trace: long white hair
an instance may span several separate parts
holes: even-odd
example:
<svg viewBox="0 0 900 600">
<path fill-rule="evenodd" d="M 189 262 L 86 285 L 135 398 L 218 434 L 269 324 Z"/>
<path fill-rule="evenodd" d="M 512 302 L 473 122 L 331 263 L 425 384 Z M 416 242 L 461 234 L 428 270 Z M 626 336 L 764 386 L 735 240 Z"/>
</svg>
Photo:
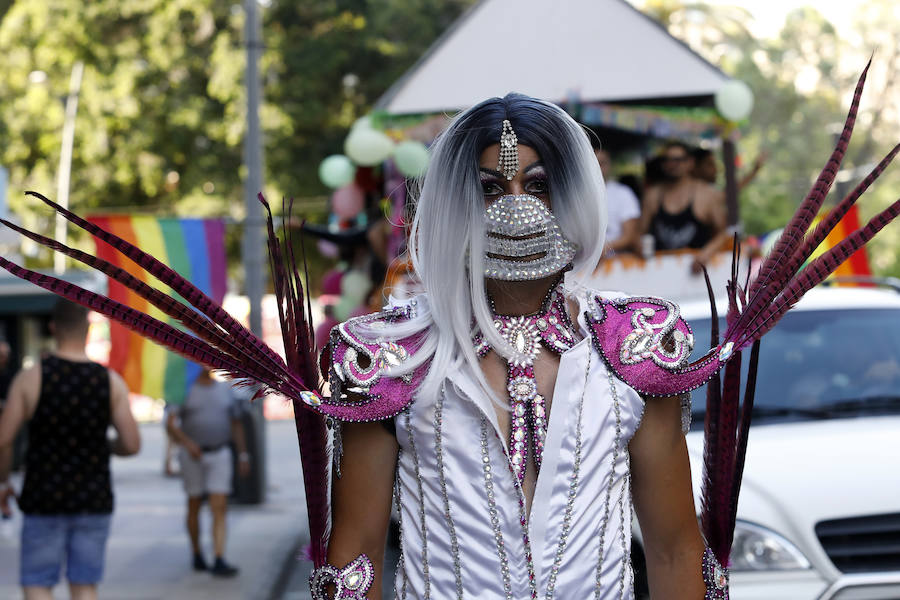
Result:
<svg viewBox="0 0 900 600">
<path fill-rule="evenodd" d="M 419 182 L 409 246 L 413 267 L 428 296 L 412 319 L 377 331 L 379 336 L 397 339 L 424 333 L 424 343 L 396 373 L 408 372 L 430 360 L 430 368 L 417 393 L 423 397 L 434 397 L 450 369 L 467 362 L 487 394 L 493 398 L 482 374 L 472 341 L 475 330 L 481 330 L 492 347 L 506 357 L 513 351 L 494 328 L 484 284 L 484 199 L 478 163 L 483 149 L 499 142 L 503 120 L 508 118 L 520 143 L 534 148 L 546 169 L 552 210 L 565 236 L 577 245 L 573 271 L 567 274 L 566 286 L 577 287 L 589 280 L 602 254 L 606 224 L 605 190 L 600 169 L 585 130 L 557 105 L 519 94 L 510 94 L 502 98 L 491 98 L 459 114 L 433 143 L 427 172 Z"/>
</svg>

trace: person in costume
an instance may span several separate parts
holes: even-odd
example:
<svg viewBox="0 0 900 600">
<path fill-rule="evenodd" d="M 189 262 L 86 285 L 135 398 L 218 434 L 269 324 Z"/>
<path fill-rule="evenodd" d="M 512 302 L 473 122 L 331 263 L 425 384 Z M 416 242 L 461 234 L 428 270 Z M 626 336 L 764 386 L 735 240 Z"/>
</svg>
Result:
<svg viewBox="0 0 900 600">
<path fill-rule="evenodd" d="M 332 398 L 358 405 L 343 418 L 333 490 L 333 524 L 328 552 L 329 564 L 344 566 L 365 554 L 376 576 L 366 598 L 378 598 L 386 534 L 394 497 L 400 517 L 402 558 L 395 577 L 398 598 L 619 598 L 633 595 L 634 576 L 630 561 L 632 507 L 636 511 L 646 542 L 647 569 L 653 594 L 667 598 L 701 598 L 705 590 L 700 568 L 705 546 L 697 523 L 683 429 L 690 412 L 686 396 L 644 397 L 610 371 L 593 343 L 585 313 L 593 313 L 598 292 L 584 287 L 603 251 L 606 211 L 602 176 L 585 130 L 556 105 L 514 94 L 485 101 L 457 117 L 435 143 L 418 199 L 410 244 L 412 260 L 426 293 L 383 313 L 351 320 L 332 330 L 330 381 Z M 390 395 L 400 414 L 371 415 L 366 408 L 381 395 Z M 688 340 L 682 336 L 679 343 L 689 355 Z"/>
<path fill-rule="evenodd" d="M 284 357 L 276 353 L 193 284 L 153 256 L 35 192 L 29 192 L 78 227 L 122 253 L 173 291 L 169 295 L 106 261 L 0 218 L 0 223 L 45 246 L 101 271 L 168 316 L 169 323 L 58 278 L 26 269 L 0 256 L 0 268 L 114 320 L 163 346 L 238 381 L 261 385 L 260 393 L 277 392 L 292 400 L 299 443 L 314 570 L 310 580 L 313 599 L 376 599 L 391 495 L 400 509 L 402 557 L 395 577 L 400 598 L 628 598 L 634 594 L 630 557 L 630 515 L 636 510 L 643 531 L 653 597 L 728 599 L 728 564 L 751 416 L 760 338 L 805 294 L 900 215 L 899 199 L 815 259 L 813 252 L 900 151 L 899 143 L 854 189 L 813 224 L 847 151 L 868 67 L 859 80 L 846 122 L 832 155 L 751 282 L 737 280 L 738 244 L 727 289 L 726 329 L 720 338 L 714 300 L 710 351 L 689 364 L 694 335 L 674 304 L 664 299 L 601 293 L 583 286 L 603 249 L 603 184 L 584 132 L 556 106 L 519 95 L 488 101 L 460 115 L 434 145 L 411 234 L 410 253 L 426 294 L 338 325 L 320 362 L 290 227 L 279 240 L 268 201 L 258 195 L 267 212 L 269 255 L 282 330 Z M 697 530 L 682 435 L 689 415 L 684 394 L 707 385 L 700 526 Z M 743 397 L 741 362 L 751 347 Z"/>
</svg>

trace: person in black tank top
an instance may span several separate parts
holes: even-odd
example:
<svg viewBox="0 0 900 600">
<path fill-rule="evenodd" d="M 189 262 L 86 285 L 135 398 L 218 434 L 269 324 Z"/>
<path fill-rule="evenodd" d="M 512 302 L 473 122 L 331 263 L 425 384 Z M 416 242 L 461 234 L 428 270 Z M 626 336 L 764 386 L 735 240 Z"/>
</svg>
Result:
<svg viewBox="0 0 900 600">
<path fill-rule="evenodd" d="M 727 220 L 724 193 L 692 177 L 693 161 L 688 146 L 680 142 L 670 142 L 664 146 L 660 157 L 663 180 L 647 188 L 641 219 L 641 231 L 653 236 L 656 250 L 697 249 L 691 269 L 695 273 L 699 273 L 701 268 L 728 241 Z"/>
<path fill-rule="evenodd" d="M 37 406 L 28 426 L 29 442 L 25 463 L 26 477 L 18 505 L 25 514 L 107 514 L 113 511 L 113 502 L 109 465 L 110 449 L 105 435 L 110 421 L 110 387 L 107 369 L 98 363 L 70 361 L 51 354 L 41 361 L 41 391 Z"/>
<path fill-rule="evenodd" d="M 59 580 L 62 564 L 66 563 L 66 573 L 72 597 L 96 597 L 96 586 L 102 577 L 106 545 L 114 503 L 109 462 L 110 454 L 131 455 L 140 449 L 140 437 L 128 403 L 128 391 L 121 377 L 86 357 L 85 346 L 88 327 L 88 310 L 62 299 L 55 308 L 50 325 L 57 345 L 56 352 L 43 357 L 39 364 L 19 372 L 11 384 L 7 404 L 0 418 L 0 511 L 10 515 L 9 498 L 15 497 L 7 481 L 11 459 L 11 444 L 19 428 L 28 420 L 29 443 L 25 460 L 25 482 L 17 504 L 24 514 L 21 543 L 20 581 L 27 594 L 49 594 Z M 107 437 L 107 429 L 111 423 L 120 435 L 111 444 Z"/>
<path fill-rule="evenodd" d="M 714 230 L 710 225 L 699 220 L 694 213 L 694 194 L 692 193 L 688 205 L 680 212 L 673 214 L 668 212 L 662 204 L 663 191 L 659 189 L 659 208 L 651 220 L 650 232 L 654 237 L 656 250 L 672 250 L 681 248 L 702 249 L 714 237 Z"/>
</svg>

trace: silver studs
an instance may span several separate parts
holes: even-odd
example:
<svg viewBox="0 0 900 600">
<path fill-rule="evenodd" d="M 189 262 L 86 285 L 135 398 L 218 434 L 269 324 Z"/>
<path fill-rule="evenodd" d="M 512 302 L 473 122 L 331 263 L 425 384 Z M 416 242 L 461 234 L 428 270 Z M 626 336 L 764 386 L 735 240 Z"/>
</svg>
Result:
<svg viewBox="0 0 900 600">
<path fill-rule="evenodd" d="M 610 515 L 610 504 L 615 478 L 616 468 L 620 451 L 621 439 L 621 409 L 615 379 L 611 370 L 607 369 L 608 380 L 612 397 L 615 419 L 615 435 L 611 463 L 604 502 L 604 506 L 600 525 L 598 559 L 595 581 L 595 597 L 600 599 L 603 591 L 601 579 L 606 533 Z"/>
<path fill-rule="evenodd" d="M 422 542 L 422 571 L 424 582 L 424 599 L 430 600 L 430 578 L 429 571 L 427 527 L 424 500 L 423 482 L 421 477 L 419 459 L 415 446 L 414 438 L 410 420 L 410 412 L 408 409 L 405 414 L 405 422 L 408 438 L 410 450 L 413 458 L 414 470 L 418 491 L 418 503 Z"/>
<path fill-rule="evenodd" d="M 502 120 L 502 130 L 500 138 L 500 147 L 498 165 L 498 170 L 505 176 L 507 180 L 512 180 L 515 176 L 519 169 L 519 164 L 517 142 L 517 137 L 508 119 Z"/>
<path fill-rule="evenodd" d="M 443 456 L 442 435 L 442 421 L 443 405 L 445 397 L 445 386 L 443 383 L 435 408 L 433 425 L 435 432 L 435 450 L 438 475 L 444 507 L 444 516 L 446 521 L 450 539 L 450 547 L 455 581 L 458 600 L 462 600 L 463 594 L 459 548 L 455 525 L 453 521 L 450 509 L 450 501 L 448 496 Z"/>
<path fill-rule="evenodd" d="M 509 600 L 513 599 L 507 555 L 499 520 L 490 465 L 490 460 L 488 450 L 488 430 L 486 417 L 482 416 L 481 421 L 481 449 L 485 492 L 487 497 L 489 517 L 493 531 L 499 560 L 501 565 L 501 574 L 504 590 L 505 598 Z"/>
<path fill-rule="evenodd" d="M 485 276 L 493 279 L 519 281 L 537 279 L 561 270 L 573 260 L 576 250 L 575 245 L 564 237 L 555 217 L 542 201 L 530 194 L 502 196 L 487 207 L 484 214 L 487 237 L 485 247 Z M 510 260 L 536 254 L 533 260 Z"/>
<path fill-rule="evenodd" d="M 395 503 L 398 519 L 399 540 L 398 575 L 395 579 L 394 594 L 395 597 L 399 596 L 400 600 L 406 600 L 408 581 L 404 557 L 403 514 L 402 508 L 401 487 L 399 476 L 395 477 L 394 494 Z M 403 451 L 401 447 L 398 452 L 398 466 L 403 458 Z M 402 581 L 401 588 L 398 595 L 397 585 L 398 581 Z"/>
</svg>

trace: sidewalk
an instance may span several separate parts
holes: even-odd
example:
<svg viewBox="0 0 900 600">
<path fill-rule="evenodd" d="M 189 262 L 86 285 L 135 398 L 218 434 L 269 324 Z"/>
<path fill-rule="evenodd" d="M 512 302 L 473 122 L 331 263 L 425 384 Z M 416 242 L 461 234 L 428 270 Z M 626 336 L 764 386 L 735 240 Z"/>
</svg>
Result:
<svg viewBox="0 0 900 600">
<path fill-rule="evenodd" d="M 227 559 L 241 569 L 235 579 L 221 580 L 191 570 L 189 544 L 184 525 L 185 498 L 179 478 L 167 478 L 162 475 L 162 457 L 165 438 L 161 424 L 141 425 L 142 449 L 139 456 L 113 460 L 116 507 L 107 551 L 106 572 L 98 593 L 102 600 L 230 600 L 234 599 L 269 600 L 276 584 L 288 561 L 293 559 L 299 540 L 308 538 L 297 440 L 293 421 L 267 422 L 268 486 L 265 504 L 254 506 L 232 506 L 229 511 Z M 12 539 L 0 537 L 0 598 L 14 600 L 22 598 L 18 582 L 18 538 L 21 520 L 18 511 L 13 522 L 15 535 Z M 201 518 L 201 533 L 207 556 L 211 554 L 209 509 L 204 508 Z M 66 586 L 55 587 L 55 598 L 68 598 Z"/>
</svg>

